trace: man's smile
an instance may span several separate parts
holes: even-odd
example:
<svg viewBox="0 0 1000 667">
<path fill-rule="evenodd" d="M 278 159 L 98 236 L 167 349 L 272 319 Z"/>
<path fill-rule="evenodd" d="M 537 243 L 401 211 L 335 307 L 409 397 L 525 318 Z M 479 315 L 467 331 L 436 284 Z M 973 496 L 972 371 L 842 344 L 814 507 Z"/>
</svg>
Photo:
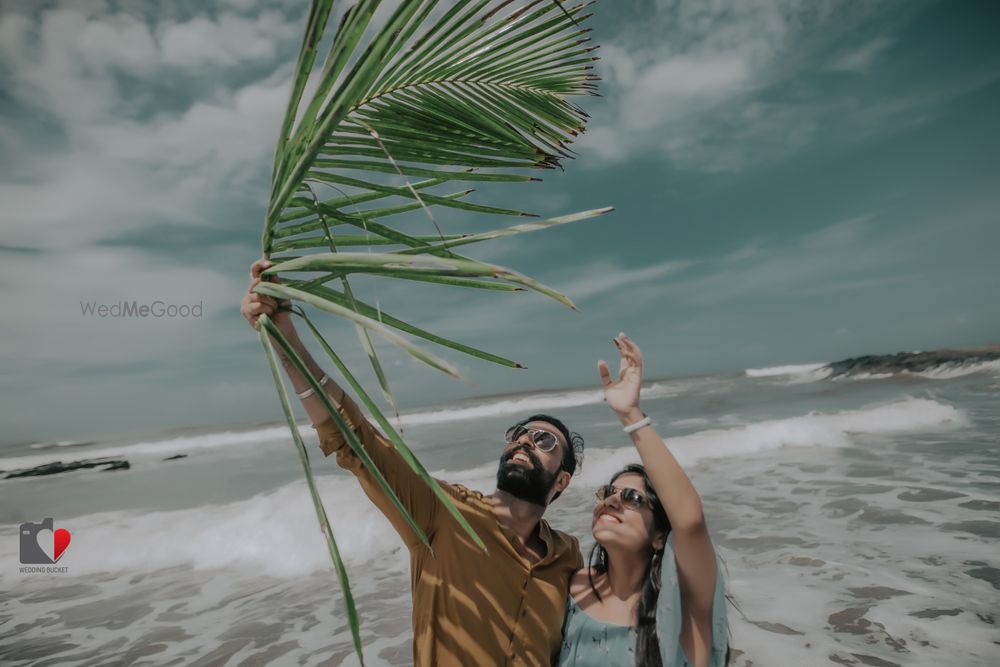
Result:
<svg viewBox="0 0 1000 667">
<path fill-rule="evenodd" d="M 509 460 L 513 462 L 521 462 L 525 463 L 529 465 L 533 465 L 531 460 L 526 453 L 522 451 L 518 451 L 511 456 Z"/>
</svg>

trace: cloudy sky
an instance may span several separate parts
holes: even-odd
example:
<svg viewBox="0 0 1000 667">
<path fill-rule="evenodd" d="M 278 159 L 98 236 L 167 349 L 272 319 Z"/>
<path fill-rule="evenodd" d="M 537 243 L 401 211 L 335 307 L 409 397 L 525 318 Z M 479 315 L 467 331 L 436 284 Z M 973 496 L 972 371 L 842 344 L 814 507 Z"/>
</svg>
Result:
<svg viewBox="0 0 1000 667">
<path fill-rule="evenodd" d="M 480 201 L 517 206 L 548 216 L 611 204 L 618 210 L 604 218 L 475 247 L 469 254 L 518 269 L 569 294 L 581 309 L 575 313 L 535 293 L 462 293 L 431 287 L 363 284 L 368 298 L 428 329 L 521 361 L 529 370 L 515 371 L 449 353 L 468 380 L 456 383 L 385 348 L 394 388 L 404 409 L 475 395 L 596 383 L 596 359 L 614 354 L 609 338 L 624 329 L 645 349 L 649 376 L 696 374 L 780 364 L 827 361 L 859 354 L 999 342 L 1000 136 L 1000 6 L 990 2 L 824 2 L 813 0 L 601 0 L 591 24 L 601 52 L 602 97 L 582 100 L 594 119 L 564 173 L 544 172 L 545 181 L 481 193 Z M 0 4 L 0 300 L 4 313 L 0 333 L 3 442 L 67 439 L 195 425 L 228 425 L 281 418 L 258 339 L 237 312 L 250 262 L 260 255 L 260 233 L 274 144 L 307 7 L 304 2 L 27 2 Z M 86 316 L 80 302 L 113 303 L 120 300 L 202 305 L 202 318 L 136 320 Z M 359 370 L 366 364 L 352 329 L 323 319 L 332 341 Z M 452 215 L 441 219 L 447 233 L 485 228 Z M 434 233 L 419 216 L 407 224 L 418 233 Z"/>
</svg>

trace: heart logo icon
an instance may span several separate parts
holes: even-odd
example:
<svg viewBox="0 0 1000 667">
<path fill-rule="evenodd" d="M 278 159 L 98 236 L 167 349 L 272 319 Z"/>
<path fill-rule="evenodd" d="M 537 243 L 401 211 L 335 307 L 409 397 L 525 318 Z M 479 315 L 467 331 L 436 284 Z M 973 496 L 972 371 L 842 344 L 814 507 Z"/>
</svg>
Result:
<svg viewBox="0 0 1000 667">
<path fill-rule="evenodd" d="M 51 559 L 53 563 L 57 562 L 63 554 L 70 543 L 71 539 L 71 533 L 62 527 L 54 531 L 48 530 L 39 530 L 36 536 L 37 542 L 44 553 Z"/>
<path fill-rule="evenodd" d="M 58 528 L 54 534 L 54 556 L 53 560 L 57 562 L 63 554 L 70 543 L 71 539 L 71 535 L 69 531 L 63 528 Z"/>
</svg>

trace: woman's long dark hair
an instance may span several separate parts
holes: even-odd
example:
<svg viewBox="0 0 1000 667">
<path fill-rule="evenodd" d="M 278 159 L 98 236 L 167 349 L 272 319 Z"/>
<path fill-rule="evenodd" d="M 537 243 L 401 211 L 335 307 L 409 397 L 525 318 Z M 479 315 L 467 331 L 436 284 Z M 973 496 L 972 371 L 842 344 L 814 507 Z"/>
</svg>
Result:
<svg viewBox="0 0 1000 667">
<path fill-rule="evenodd" d="M 635 652 L 637 667 L 662 667 L 658 637 L 655 628 L 657 602 L 659 595 L 661 570 L 666 541 L 663 548 L 654 551 L 647 566 L 640 597 L 638 612 L 637 636 Z M 662 534 L 665 542 L 671 530 L 671 525 L 664 509 L 643 466 L 638 464 L 629 464 L 614 474 L 608 483 L 612 483 L 623 474 L 632 473 L 640 475 L 643 481 L 646 495 L 652 505 L 654 521 L 654 530 Z M 588 557 L 588 579 L 591 587 L 598 600 L 602 599 L 593 580 L 593 571 L 604 575 L 608 569 L 608 553 L 599 543 L 595 543 Z M 731 647 L 727 646 L 725 664 L 729 664 Z"/>
<path fill-rule="evenodd" d="M 663 552 L 663 548 L 654 551 L 648 564 L 643 582 L 639 604 L 636 649 L 636 664 L 640 667 L 662 667 L 660 656 L 659 643 L 655 628 L 655 619 L 656 605 L 659 594 L 660 574 Z M 632 473 L 640 475 L 643 479 L 645 494 L 652 504 L 654 523 L 654 530 L 663 534 L 665 540 L 671 529 L 670 522 L 662 505 L 643 466 L 636 464 L 629 464 L 613 475 L 609 483 L 613 484 L 615 480 L 623 474 Z M 588 579 L 594 594 L 601 600 L 592 576 L 594 571 L 604 575 L 608 568 L 608 553 L 599 543 L 591 549 L 588 560 Z"/>
</svg>

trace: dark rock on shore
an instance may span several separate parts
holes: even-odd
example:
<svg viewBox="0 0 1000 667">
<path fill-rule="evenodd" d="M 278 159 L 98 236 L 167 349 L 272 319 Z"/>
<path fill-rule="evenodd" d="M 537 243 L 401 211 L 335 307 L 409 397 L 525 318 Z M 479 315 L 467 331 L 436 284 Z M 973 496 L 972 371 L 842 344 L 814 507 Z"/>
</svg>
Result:
<svg viewBox="0 0 1000 667">
<path fill-rule="evenodd" d="M 937 368 L 955 368 L 993 361 L 1000 360 L 1000 344 L 977 348 L 947 349 L 918 352 L 902 352 L 884 355 L 868 355 L 851 358 L 831 363 L 826 366 L 831 372 L 828 377 L 835 377 L 844 375 L 914 373 L 923 372 Z"/>
<path fill-rule="evenodd" d="M 24 477 L 43 476 L 67 472 L 79 469 L 85 469 L 102 467 L 104 471 L 113 470 L 126 470 L 131 468 L 128 461 L 124 459 L 106 458 L 87 459 L 65 463 L 58 461 L 29 468 L 10 471 L 5 475 L 5 479 Z"/>
</svg>

